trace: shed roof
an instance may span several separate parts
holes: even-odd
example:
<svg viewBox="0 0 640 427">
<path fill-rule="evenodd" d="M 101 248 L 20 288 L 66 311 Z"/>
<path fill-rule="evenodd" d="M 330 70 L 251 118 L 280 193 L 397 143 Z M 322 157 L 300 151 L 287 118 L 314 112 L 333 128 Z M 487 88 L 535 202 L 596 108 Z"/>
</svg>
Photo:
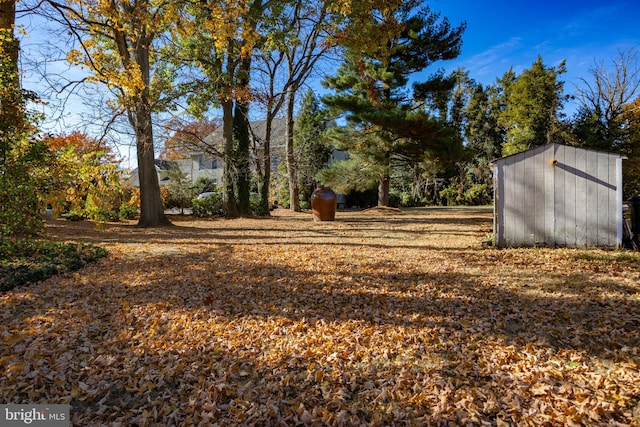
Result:
<svg viewBox="0 0 640 427">
<path fill-rule="evenodd" d="M 523 152 L 513 154 L 492 160 L 489 164 L 492 166 L 496 163 L 501 162 L 505 162 L 509 159 L 515 156 L 522 155 L 522 153 L 537 151 L 541 152 L 546 150 L 550 147 L 554 148 L 559 147 L 571 148 L 577 150 L 593 152 L 612 155 L 618 156 L 618 157 L 623 159 L 623 160 L 628 158 L 623 155 L 618 153 L 595 149 L 582 147 L 578 147 L 564 144 L 554 143 L 549 143 L 544 145 L 532 148 Z"/>
</svg>

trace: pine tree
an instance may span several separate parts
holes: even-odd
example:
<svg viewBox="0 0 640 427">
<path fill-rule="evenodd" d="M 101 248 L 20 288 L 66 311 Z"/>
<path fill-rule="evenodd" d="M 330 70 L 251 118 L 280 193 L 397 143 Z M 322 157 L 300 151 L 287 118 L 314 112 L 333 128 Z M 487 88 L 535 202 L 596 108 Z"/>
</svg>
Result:
<svg viewBox="0 0 640 427">
<path fill-rule="evenodd" d="M 324 80 L 325 86 L 336 91 L 335 95 L 327 96 L 323 100 L 337 114 L 344 114 L 354 130 L 334 131 L 334 137 L 338 134 L 351 158 L 348 162 L 356 168 L 355 175 L 378 182 L 378 205 L 388 205 L 391 174 L 392 160 L 403 159 L 414 159 L 428 153 L 433 157 L 449 158 L 460 145 L 447 125 L 416 106 L 415 100 L 409 96 L 408 79 L 410 75 L 424 69 L 436 61 L 455 58 L 459 53 L 464 25 L 452 29 L 448 20 L 424 7 L 416 11 L 412 2 L 406 2 L 393 10 L 383 7 L 367 19 L 352 21 L 352 30 L 344 43 L 345 59 L 336 76 Z M 325 178 L 338 175 L 327 171 Z M 365 181 L 353 179 L 353 183 Z"/>
</svg>

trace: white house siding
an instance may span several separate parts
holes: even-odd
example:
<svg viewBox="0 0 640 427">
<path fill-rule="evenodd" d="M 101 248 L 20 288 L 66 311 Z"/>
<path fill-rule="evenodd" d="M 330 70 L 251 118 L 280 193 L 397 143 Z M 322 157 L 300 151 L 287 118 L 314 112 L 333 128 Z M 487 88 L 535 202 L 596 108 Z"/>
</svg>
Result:
<svg viewBox="0 0 640 427">
<path fill-rule="evenodd" d="M 571 247 L 615 247 L 622 243 L 622 159 L 620 155 L 554 144 L 550 144 L 494 161 L 494 229 L 496 246 L 522 246 L 541 245 Z"/>
<path fill-rule="evenodd" d="M 217 185 L 222 185 L 223 172 L 222 163 L 219 159 L 211 157 L 205 153 L 192 153 L 190 159 L 181 161 L 183 164 L 179 164 L 182 171 L 190 176 L 192 184 L 196 182 L 200 178 L 209 178 L 214 180 Z"/>
</svg>

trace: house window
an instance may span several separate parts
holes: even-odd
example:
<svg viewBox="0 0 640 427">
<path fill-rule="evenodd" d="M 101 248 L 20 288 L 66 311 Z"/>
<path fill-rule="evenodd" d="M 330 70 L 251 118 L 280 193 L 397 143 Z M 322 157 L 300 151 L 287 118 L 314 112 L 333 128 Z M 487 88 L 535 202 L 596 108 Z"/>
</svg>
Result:
<svg viewBox="0 0 640 427">
<path fill-rule="evenodd" d="M 212 169 L 217 169 L 218 167 L 218 163 L 215 158 L 211 157 L 210 156 L 207 160 L 204 156 L 198 156 L 198 168 L 199 170 Z"/>
<path fill-rule="evenodd" d="M 202 155 L 198 157 L 199 166 L 199 170 L 206 170 L 215 169 L 217 168 L 217 164 L 216 159 L 212 158 L 206 158 Z"/>
</svg>

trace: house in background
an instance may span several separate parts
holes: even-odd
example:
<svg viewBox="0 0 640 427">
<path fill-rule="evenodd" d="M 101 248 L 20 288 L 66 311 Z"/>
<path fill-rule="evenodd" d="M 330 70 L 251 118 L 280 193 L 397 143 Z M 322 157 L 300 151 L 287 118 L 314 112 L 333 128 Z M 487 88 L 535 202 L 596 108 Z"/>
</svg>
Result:
<svg viewBox="0 0 640 427">
<path fill-rule="evenodd" d="M 201 150 L 190 150 L 184 159 L 172 160 L 154 160 L 160 186 L 170 183 L 169 169 L 175 165 L 179 167 L 182 173 L 188 176 L 192 185 L 201 177 L 211 178 L 219 186 L 223 185 L 224 173 L 224 163 L 222 158 L 209 154 L 212 149 L 222 153 L 224 142 L 221 126 L 204 139 Z M 286 161 L 286 120 L 282 118 L 277 118 L 272 121 L 270 152 L 272 178 L 281 163 Z M 252 145 L 252 153 L 260 157 L 262 156 L 266 131 L 266 120 L 259 120 L 250 122 L 250 134 Z M 334 149 L 328 164 L 347 158 L 347 154 Z M 129 184 L 138 187 L 139 183 L 137 169 L 135 169 L 128 180 Z M 344 194 L 337 194 L 339 207 L 346 207 L 347 199 Z"/>
<path fill-rule="evenodd" d="M 189 153 L 189 158 L 174 160 L 169 160 L 155 159 L 155 167 L 158 179 L 160 185 L 166 185 L 170 182 L 169 174 L 169 170 L 173 167 L 177 166 L 189 179 L 192 185 L 201 177 L 212 178 L 217 185 L 221 185 L 223 173 L 221 162 L 217 159 L 204 153 L 195 153 Z M 132 186 L 139 187 L 138 169 L 136 168 L 131 173 L 127 183 Z"/>
<path fill-rule="evenodd" d="M 270 144 L 271 168 L 272 172 L 276 170 L 279 164 L 285 160 L 286 134 L 286 122 L 284 118 L 277 118 L 272 121 Z M 249 127 L 251 142 L 251 151 L 261 158 L 263 154 L 264 143 L 266 136 L 266 120 L 251 121 Z M 224 144 L 223 131 L 222 126 L 213 132 L 204 139 L 204 145 L 211 147 L 217 147 L 218 151 L 222 152 Z M 222 159 L 218 158 L 219 167 L 223 169 Z"/>
<path fill-rule="evenodd" d="M 590 247 L 619 247 L 622 243 L 623 224 L 622 175 L 622 161 L 624 157 L 618 154 L 596 151 L 553 143 L 496 160 L 492 163 L 494 176 L 494 237 L 496 246 L 502 247 L 543 245 L 554 247 L 558 246 L 575 248 Z"/>
<path fill-rule="evenodd" d="M 201 177 L 212 178 L 217 185 L 222 186 L 224 174 L 224 166 L 223 159 L 207 152 L 207 147 L 215 147 L 221 152 L 223 145 L 222 129 L 218 128 L 204 139 L 202 150 L 191 150 L 184 159 L 170 160 L 155 160 L 156 171 L 160 185 L 167 185 L 169 181 L 168 172 L 172 165 L 178 166 L 183 174 L 188 176 L 192 185 Z M 284 119 L 274 119 L 272 125 L 271 148 L 270 146 L 272 172 L 276 170 L 280 162 L 284 161 L 285 155 L 285 142 L 286 124 Z M 265 120 L 251 122 L 250 127 L 253 147 L 262 147 L 266 131 Z M 134 168 L 128 181 L 130 185 L 139 187 L 138 170 Z"/>
</svg>

